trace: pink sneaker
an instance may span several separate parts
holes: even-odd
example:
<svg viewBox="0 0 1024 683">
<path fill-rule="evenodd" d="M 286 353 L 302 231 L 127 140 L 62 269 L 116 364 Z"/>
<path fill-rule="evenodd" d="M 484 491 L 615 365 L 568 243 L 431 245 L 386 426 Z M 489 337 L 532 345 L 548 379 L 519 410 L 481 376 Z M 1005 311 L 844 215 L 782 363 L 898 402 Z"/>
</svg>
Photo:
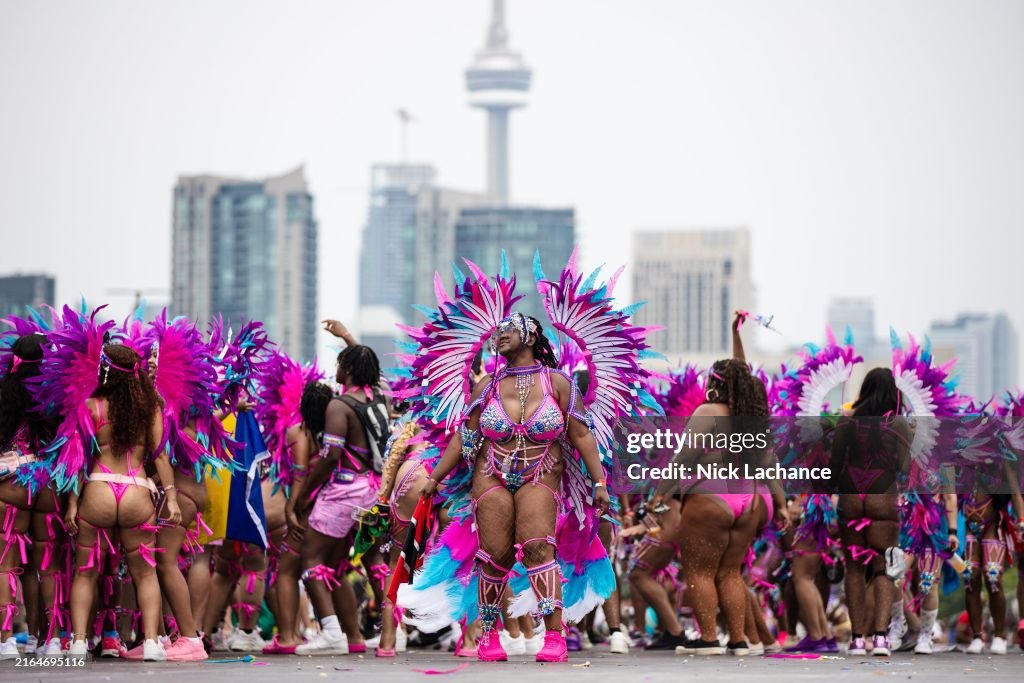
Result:
<svg viewBox="0 0 1024 683">
<path fill-rule="evenodd" d="M 131 660 L 136 660 L 141 661 L 143 658 L 143 647 L 144 643 L 140 642 L 137 646 L 129 650 L 126 646 L 122 644 L 121 649 L 119 653 L 121 658 Z"/>
<path fill-rule="evenodd" d="M 284 646 L 280 644 L 278 635 L 275 635 L 272 640 L 271 644 L 265 646 L 262 650 L 262 654 L 267 655 L 292 655 L 296 654 L 296 645 L 290 646 Z"/>
<path fill-rule="evenodd" d="M 479 661 L 507 661 L 507 655 L 500 642 L 500 637 L 498 632 L 492 629 L 488 631 L 483 632 L 478 640 L 477 657 Z"/>
<path fill-rule="evenodd" d="M 544 645 L 535 657 L 535 661 L 540 662 L 568 662 L 567 645 L 566 640 L 563 634 L 559 631 L 555 631 L 547 630 L 544 636 Z"/>
<path fill-rule="evenodd" d="M 396 652 L 394 648 L 386 649 L 378 647 L 375 651 L 375 656 L 379 658 L 393 658 L 396 656 Z"/>
<path fill-rule="evenodd" d="M 193 662 L 207 660 L 208 656 L 201 642 L 196 642 L 189 638 L 184 637 L 180 637 L 165 649 L 167 661 L 186 662 Z"/>
<path fill-rule="evenodd" d="M 361 643 L 349 643 L 348 648 L 349 654 L 359 654 L 364 653 L 368 650 L 365 641 Z"/>
</svg>

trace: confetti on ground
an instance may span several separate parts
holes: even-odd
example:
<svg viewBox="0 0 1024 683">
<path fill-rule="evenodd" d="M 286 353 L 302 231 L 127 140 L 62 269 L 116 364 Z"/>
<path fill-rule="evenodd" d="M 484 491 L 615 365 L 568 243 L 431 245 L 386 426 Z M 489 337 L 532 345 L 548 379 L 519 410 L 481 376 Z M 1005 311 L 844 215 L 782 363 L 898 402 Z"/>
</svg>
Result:
<svg viewBox="0 0 1024 683">
<path fill-rule="evenodd" d="M 592 663 L 588 660 L 581 664 L 577 664 L 571 665 L 575 668 L 590 668 Z"/>
<path fill-rule="evenodd" d="M 247 655 L 239 658 L 219 659 L 210 659 L 206 660 L 206 664 L 215 664 L 238 663 L 246 663 L 255 661 L 255 657 L 251 655 Z"/>
<path fill-rule="evenodd" d="M 411 669 L 415 672 L 418 672 L 427 675 L 443 675 L 455 673 L 469 667 L 469 663 L 465 663 L 452 669 L 445 670 L 429 669 Z"/>
</svg>

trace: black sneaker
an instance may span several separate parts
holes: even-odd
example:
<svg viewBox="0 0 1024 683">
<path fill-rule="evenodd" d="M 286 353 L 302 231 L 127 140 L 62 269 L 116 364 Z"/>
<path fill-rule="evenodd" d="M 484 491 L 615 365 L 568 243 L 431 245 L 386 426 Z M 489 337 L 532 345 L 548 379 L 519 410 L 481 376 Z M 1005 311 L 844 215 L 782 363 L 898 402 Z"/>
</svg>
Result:
<svg viewBox="0 0 1024 683">
<path fill-rule="evenodd" d="M 745 641 L 741 641 L 737 643 L 728 642 L 727 649 L 729 655 L 738 656 L 746 656 L 751 654 L 749 644 Z"/>
<path fill-rule="evenodd" d="M 725 650 L 718 641 L 704 641 L 700 639 L 691 639 L 686 641 L 675 649 L 676 654 L 699 655 L 723 655 Z"/>
<path fill-rule="evenodd" d="M 682 633 L 674 636 L 667 633 L 663 633 L 659 637 L 644 648 L 646 650 L 674 650 L 678 647 L 685 644 L 686 640 Z"/>
</svg>

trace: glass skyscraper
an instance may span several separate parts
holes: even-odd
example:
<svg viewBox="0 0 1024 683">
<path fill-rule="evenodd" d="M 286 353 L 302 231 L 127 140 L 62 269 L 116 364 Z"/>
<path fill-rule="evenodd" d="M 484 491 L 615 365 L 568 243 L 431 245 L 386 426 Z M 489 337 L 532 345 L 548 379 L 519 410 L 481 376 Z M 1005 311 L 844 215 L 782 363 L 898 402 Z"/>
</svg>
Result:
<svg viewBox="0 0 1024 683">
<path fill-rule="evenodd" d="M 538 318 L 543 324 L 546 318 L 533 276 L 534 253 L 539 249 L 545 274 L 552 279 L 556 278 L 570 257 L 575 243 L 575 209 L 548 209 L 519 206 L 463 207 L 455 227 L 455 251 L 457 262 L 463 270 L 462 259 L 467 258 L 479 266 L 490 276 L 497 274 L 501 265 L 501 251 L 505 250 L 510 270 L 517 275 L 517 292 L 526 295 L 516 309 Z"/>
<path fill-rule="evenodd" d="M 313 201 L 301 167 L 282 176 L 255 181 L 208 176 L 180 177 L 174 193 L 172 251 L 172 313 L 194 318 L 202 324 L 218 314 L 235 327 L 243 320 L 261 320 L 271 339 L 292 356 L 305 362 L 314 359 L 317 326 L 317 225 L 313 211 Z"/>
<path fill-rule="evenodd" d="M 37 274 L 18 274 L 0 278 L 0 317 L 6 317 L 12 315 L 24 318 L 28 316 L 26 306 L 38 307 L 44 304 L 56 306 L 55 295 L 55 278 L 49 275 Z"/>
</svg>

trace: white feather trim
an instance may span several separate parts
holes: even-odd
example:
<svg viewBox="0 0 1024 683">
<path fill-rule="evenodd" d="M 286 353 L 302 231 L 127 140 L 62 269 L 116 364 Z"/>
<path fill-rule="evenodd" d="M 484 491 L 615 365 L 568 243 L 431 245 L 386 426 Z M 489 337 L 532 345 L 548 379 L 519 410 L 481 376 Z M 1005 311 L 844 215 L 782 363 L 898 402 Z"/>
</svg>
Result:
<svg viewBox="0 0 1024 683">
<path fill-rule="evenodd" d="M 423 632 L 432 633 L 437 631 L 452 623 L 453 608 L 450 602 L 447 590 L 447 584 L 440 584 L 424 589 L 417 589 L 413 584 L 401 584 L 399 588 L 397 598 L 398 605 L 404 610 L 403 622 L 415 626 Z"/>
</svg>

